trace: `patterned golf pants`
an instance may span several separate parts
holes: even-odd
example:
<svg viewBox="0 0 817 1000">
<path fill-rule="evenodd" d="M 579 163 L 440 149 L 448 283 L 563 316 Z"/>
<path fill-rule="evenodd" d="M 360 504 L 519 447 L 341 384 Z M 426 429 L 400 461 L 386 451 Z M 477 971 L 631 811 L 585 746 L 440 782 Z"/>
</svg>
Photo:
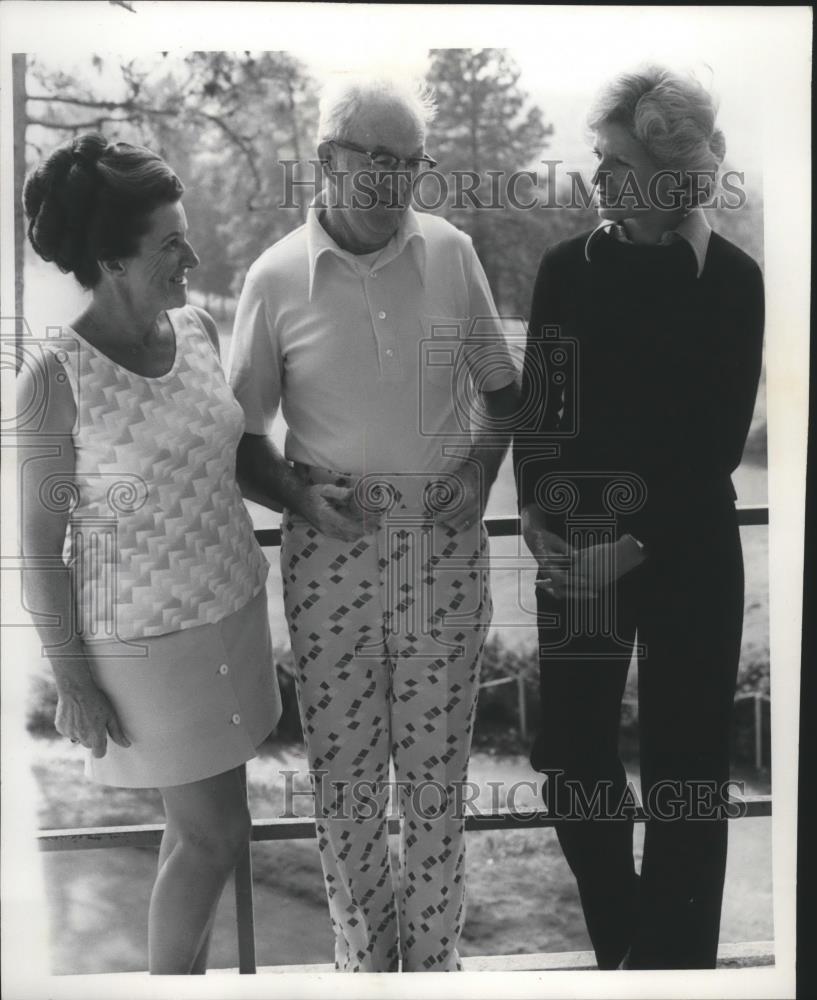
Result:
<svg viewBox="0 0 817 1000">
<path fill-rule="evenodd" d="M 395 489 L 381 527 L 354 544 L 330 538 L 285 512 L 281 556 L 285 607 L 297 671 L 299 706 L 315 791 L 318 841 L 335 941 L 335 965 L 341 971 L 397 971 L 400 958 L 403 971 L 440 971 L 461 969 L 456 948 L 465 916 L 465 855 L 463 803 L 482 651 L 492 611 L 488 565 L 488 538 L 482 524 L 460 533 L 418 514 L 416 506 Z M 401 818 L 399 870 L 393 879 L 388 837 L 389 759 L 394 763 L 394 802 Z M 348 486 L 349 481 L 338 476 L 331 481 Z"/>
</svg>

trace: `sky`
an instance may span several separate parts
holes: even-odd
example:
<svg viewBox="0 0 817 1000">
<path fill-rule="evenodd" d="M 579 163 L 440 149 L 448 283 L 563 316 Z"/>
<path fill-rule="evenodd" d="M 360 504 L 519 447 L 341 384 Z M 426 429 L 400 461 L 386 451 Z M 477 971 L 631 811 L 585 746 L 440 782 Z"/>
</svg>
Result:
<svg viewBox="0 0 817 1000">
<path fill-rule="evenodd" d="M 765 83 L 771 64 L 775 30 L 770 8 L 590 7 L 530 6 L 512 8 L 452 5 L 396 5 L 197 3 L 195 24 L 189 16 L 195 5 L 170 1 L 158 5 L 134 1 L 139 13 L 161 14 L 168 31 L 143 32 L 146 20 L 106 4 L 76 2 L 64 5 L 76 9 L 77 44 L 42 44 L 32 31 L 32 51 L 53 64 L 86 63 L 89 51 L 135 54 L 168 50 L 179 55 L 194 48 L 286 49 L 306 63 L 316 77 L 335 72 L 401 72 L 423 75 L 429 47 L 506 47 L 522 71 L 521 83 L 556 128 L 551 151 L 571 167 L 589 164 L 583 125 L 586 108 L 597 87 L 615 73 L 651 59 L 693 73 L 720 98 L 720 124 L 727 137 L 727 165 L 749 171 L 760 170 Z M 46 10 L 52 3 L 28 4 Z"/>
<path fill-rule="evenodd" d="M 606 79 L 649 60 L 691 72 L 720 99 L 719 122 L 726 135 L 729 165 L 756 171 L 760 165 L 762 94 L 766 45 L 770 43 L 768 9 L 756 13 L 745 8 L 573 7 L 542 7 L 514 8 L 513 15 L 505 14 L 506 28 L 502 31 L 475 32 L 458 23 L 457 8 L 449 6 L 432 31 L 403 29 L 398 50 L 390 44 L 372 45 L 369 34 L 349 32 L 340 47 L 331 32 L 316 32 L 307 46 L 292 50 L 318 75 L 334 72 L 365 72 L 367 68 L 423 74 L 428 46 L 494 45 L 507 48 L 522 71 L 521 82 L 555 127 L 553 153 L 566 161 L 588 161 L 584 131 L 584 113 L 593 93 Z M 492 24 L 482 8 L 485 28 Z"/>
</svg>

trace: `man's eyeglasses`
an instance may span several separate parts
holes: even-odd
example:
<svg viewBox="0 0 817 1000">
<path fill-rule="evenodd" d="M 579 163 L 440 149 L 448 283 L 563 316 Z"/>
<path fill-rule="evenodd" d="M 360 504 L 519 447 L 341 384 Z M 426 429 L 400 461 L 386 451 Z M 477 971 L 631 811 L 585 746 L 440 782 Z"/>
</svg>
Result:
<svg viewBox="0 0 817 1000">
<path fill-rule="evenodd" d="M 368 158 L 373 171 L 391 173 L 399 171 L 403 165 L 408 172 L 413 175 L 432 169 L 437 165 L 435 160 L 427 156 L 401 158 L 386 150 L 377 149 L 370 151 L 356 144 L 332 138 L 331 142 L 338 147 L 362 154 Z"/>
</svg>

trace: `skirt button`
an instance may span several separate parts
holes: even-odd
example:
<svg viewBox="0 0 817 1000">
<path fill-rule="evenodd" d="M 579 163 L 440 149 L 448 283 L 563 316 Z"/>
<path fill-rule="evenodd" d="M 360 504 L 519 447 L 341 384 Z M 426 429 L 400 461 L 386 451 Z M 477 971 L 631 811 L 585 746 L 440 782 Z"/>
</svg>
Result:
<svg viewBox="0 0 817 1000">
<path fill-rule="evenodd" d="M 227 664 L 222 663 L 218 669 L 219 674 L 223 675 L 227 674 L 229 669 Z"/>
<path fill-rule="evenodd" d="M 241 722 L 241 718 L 239 714 L 238 713 L 234 713 L 231 718 L 231 720 L 232 724 L 237 725 Z"/>
</svg>

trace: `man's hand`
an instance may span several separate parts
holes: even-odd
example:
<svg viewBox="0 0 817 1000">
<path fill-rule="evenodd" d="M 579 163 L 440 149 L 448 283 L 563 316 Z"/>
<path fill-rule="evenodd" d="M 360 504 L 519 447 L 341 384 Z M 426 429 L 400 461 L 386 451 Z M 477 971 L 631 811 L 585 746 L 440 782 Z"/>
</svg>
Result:
<svg viewBox="0 0 817 1000">
<path fill-rule="evenodd" d="M 374 514 L 362 511 L 355 501 L 353 488 L 340 487 L 331 484 L 307 485 L 303 491 L 298 511 L 319 531 L 327 536 L 347 541 L 355 541 L 378 530 L 379 518 Z"/>
<path fill-rule="evenodd" d="M 239 443 L 237 466 L 239 480 L 245 497 L 275 510 L 288 509 L 306 519 L 319 531 L 327 536 L 353 542 L 378 530 L 377 515 L 362 511 L 354 501 L 354 490 L 327 484 L 312 484 L 285 459 L 269 437 L 245 433 Z"/>
</svg>

